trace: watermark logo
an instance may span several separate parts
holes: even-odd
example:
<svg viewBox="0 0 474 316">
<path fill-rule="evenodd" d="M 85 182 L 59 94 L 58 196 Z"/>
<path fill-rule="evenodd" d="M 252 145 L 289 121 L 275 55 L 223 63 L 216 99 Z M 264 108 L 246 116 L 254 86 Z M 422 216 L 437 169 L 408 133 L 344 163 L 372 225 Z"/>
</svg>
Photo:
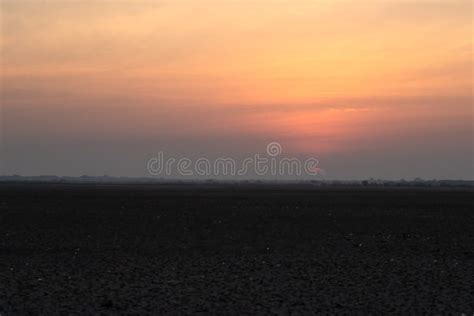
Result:
<svg viewBox="0 0 474 316">
<path fill-rule="evenodd" d="M 220 157 L 213 160 L 202 157 L 194 160 L 187 157 L 175 158 L 177 157 L 166 157 L 164 152 L 160 151 L 157 156 L 149 159 L 147 163 L 147 169 L 149 174 L 155 176 L 168 176 L 175 175 L 193 177 L 191 176 L 210 177 L 234 177 L 257 176 L 261 177 L 272 176 L 292 177 L 305 175 L 312 176 L 323 174 L 323 170 L 319 167 L 319 163 L 318 159 L 311 157 L 304 160 L 296 158 L 282 157 L 283 150 L 281 144 L 277 142 L 270 142 L 266 147 L 266 155 L 255 154 L 251 157 L 247 157 L 239 161 L 229 157 Z"/>
<path fill-rule="evenodd" d="M 282 152 L 282 146 L 277 142 L 272 142 L 267 145 L 267 154 L 272 157 L 275 157 L 281 154 Z"/>
</svg>

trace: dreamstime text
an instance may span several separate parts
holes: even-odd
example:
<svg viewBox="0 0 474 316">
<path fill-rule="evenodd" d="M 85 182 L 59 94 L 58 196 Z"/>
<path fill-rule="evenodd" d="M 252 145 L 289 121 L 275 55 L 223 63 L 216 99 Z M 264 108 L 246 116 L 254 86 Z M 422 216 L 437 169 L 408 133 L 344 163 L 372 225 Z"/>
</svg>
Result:
<svg viewBox="0 0 474 316">
<path fill-rule="evenodd" d="M 185 157 L 180 158 L 172 157 L 166 157 L 164 152 L 160 151 L 157 156 L 149 159 L 147 163 L 147 169 L 149 174 L 155 176 L 169 176 L 175 174 L 182 176 L 201 176 L 205 177 L 236 176 L 244 176 L 252 174 L 258 176 L 298 176 L 307 175 L 314 176 L 322 173 L 318 159 L 311 157 L 303 160 L 298 158 L 282 157 L 282 146 L 277 142 L 270 142 L 266 148 L 266 155 L 254 154 L 253 156 L 238 160 L 228 157 L 221 157 L 214 159 L 203 158 L 192 159 Z"/>
</svg>

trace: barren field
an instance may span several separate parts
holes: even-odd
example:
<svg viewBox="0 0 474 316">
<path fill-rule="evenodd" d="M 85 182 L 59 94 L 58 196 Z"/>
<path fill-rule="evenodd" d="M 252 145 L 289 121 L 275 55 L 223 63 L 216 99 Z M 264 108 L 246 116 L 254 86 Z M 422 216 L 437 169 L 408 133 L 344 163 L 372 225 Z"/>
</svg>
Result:
<svg viewBox="0 0 474 316">
<path fill-rule="evenodd" d="M 430 313 L 474 314 L 474 226 L 473 193 L 472 189 L 334 188 L 317 188 L 293 186 L 242 186 L 140 185 L 0 184 L 0 315 L 32 314 L 159 313 L 271 313 L 275 314 L 308 313 Z"/>
</svg>

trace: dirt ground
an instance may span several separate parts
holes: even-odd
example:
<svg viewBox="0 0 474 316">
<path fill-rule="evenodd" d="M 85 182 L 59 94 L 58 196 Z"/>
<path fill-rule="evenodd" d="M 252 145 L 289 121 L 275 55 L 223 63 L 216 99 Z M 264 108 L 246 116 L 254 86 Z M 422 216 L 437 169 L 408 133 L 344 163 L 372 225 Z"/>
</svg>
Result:
<svg viewBox="0 0 474 316">
<path fill-rule="evenodd" d="M 474 314 L 474 214 L 472 189 L 332 188 L 251 186 L 120 185 L 21 184 L 0 184 L 0 315 L 35 314 L 208 313 L 221 314 L 361 313 Z"/>
</svg>

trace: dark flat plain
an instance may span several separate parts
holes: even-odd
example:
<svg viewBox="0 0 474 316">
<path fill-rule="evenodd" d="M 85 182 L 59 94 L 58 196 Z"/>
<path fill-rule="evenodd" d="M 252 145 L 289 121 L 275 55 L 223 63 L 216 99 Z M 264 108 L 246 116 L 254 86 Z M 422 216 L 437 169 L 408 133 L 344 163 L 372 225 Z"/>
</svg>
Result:
<svg viewBox="0 0 474 316">
<path fill-rule="evenodd" d="M 5 315 L 27 314 L 166 313 L 273 313 L 278 314 L 305 313 L 437 313 L 472 314 L 474 310 L 474 218 L 472 189 L 335 188 L 315 188 L 295 186 L 242 186 L 130 185 L 0 184 L 0 314 Z"/>
</svg>

